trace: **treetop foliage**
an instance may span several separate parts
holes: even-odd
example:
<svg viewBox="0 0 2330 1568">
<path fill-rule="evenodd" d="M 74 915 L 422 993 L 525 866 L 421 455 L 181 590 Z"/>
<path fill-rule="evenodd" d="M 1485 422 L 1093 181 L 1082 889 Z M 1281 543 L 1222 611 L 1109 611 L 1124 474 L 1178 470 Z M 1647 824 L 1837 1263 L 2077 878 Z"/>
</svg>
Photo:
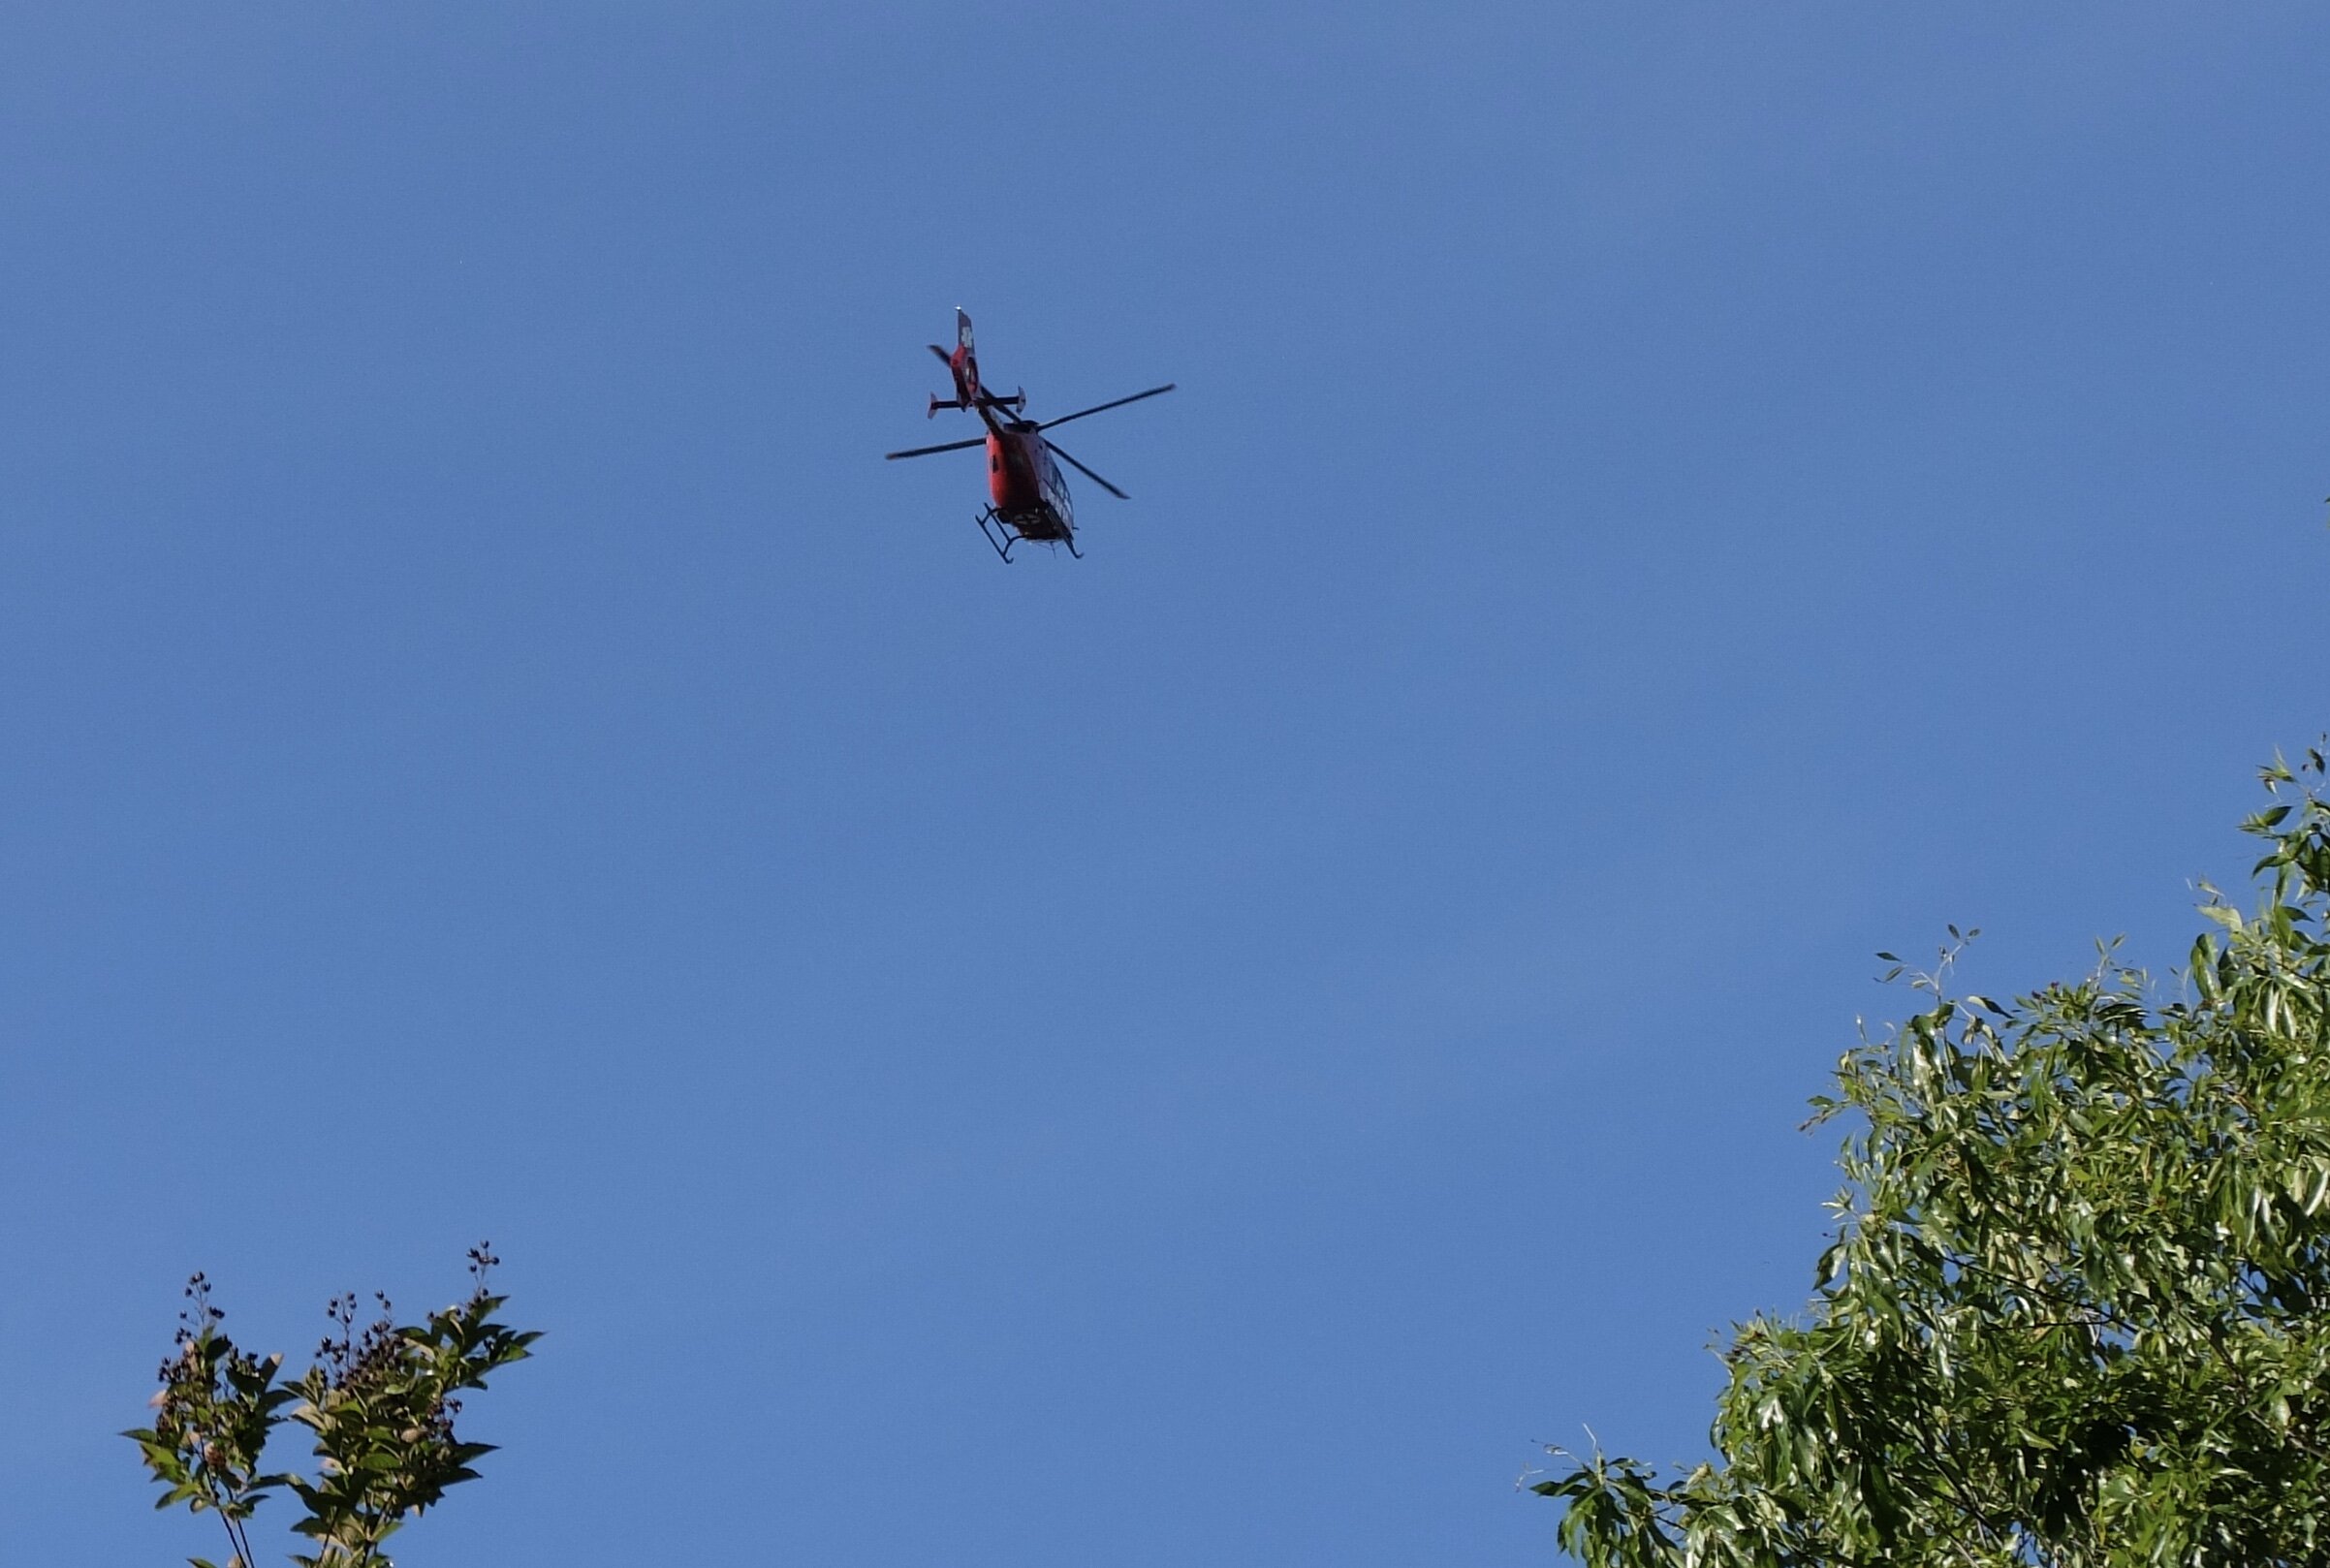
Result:
<svg viewBox="0 0 2330 1568">
<path fill-rule="evenodd" d="M 488 1293 L 488 1274 L 497 1261 L 485 1243 L 469 1252 L 473 1289 L 467 1300 L 406 1326 L 394 1323 L 388 1299 L 378 1296 L 379 1318 L 359 1332 L 356 1297 L 337 1297 L 326 1308 L 334 1328 L 318 1348 L 316 1363 L 298 1379 L 279 1383 L 282 1356 L 253 1357 L 224 1333 L 204 1273 L 190 1279 L 173 1354 L 160 1364 L 155 1426 L 123 1433 L 139 1445 L 146 1467 L 166 1490 L 156 1508 L 184 1503 L 193 1513 L 216 1512 L 231 1541 L 230 1568 L 255 1568 L 247 1521 L 270 1492 L 288 1489 L 305 1509 L 291 1528 L 315 1544 L 312 1553 L 291 1555 L 298 1568 L 394 1568 L 381 1547 L 406 1521 L 437 1503 L 449 1487 L 477 1477 L 471 1465 L 494 1446 L 459 1440 L 454 1429 L 464 1391 L 484 1388 L 489 1372 L 526 1358 L 539 1333 L 515 1332 L 495 1319 L 506 1299 Z M 316 1477 L 262 1471 L 263 1455 L 271 1434 L 285 1419 L 306 1427 L 313 1438 Z M 217 1567 L 197 1556 L 193 1568 Z"/>
<path fill-rule="evenodd" d="M 1737 1327 L 1722 1356 L 1729 1375 L 1711 1431 L 1717 1458 L 1672 1479 L 1597 1451 L 1532 1487 L 1566 1503 L 1559 1544 L 1592 1568 L 1769 1568 L 1888 1564 L 1985 1568 L 2330 1564 L 2330 813 L 2322 751 L 2262 771 L 2272 802 L 2243 827 L 2264 842 L 2255 913 L 2244 915 L 2212 890 L 2176 1000 L 2106 951 L 2094 974 L 2006 1002 L 1947 989 L 1948 960 L 1913 982 L 1929 1004 L 1904 1024 L 1846 1052 L 1814 1118 L 1848 1117 L 1835 1243 L 1818 1260 L 1814 1296 L 1800 1318 L 1758 1317 Z"/>
</svg>

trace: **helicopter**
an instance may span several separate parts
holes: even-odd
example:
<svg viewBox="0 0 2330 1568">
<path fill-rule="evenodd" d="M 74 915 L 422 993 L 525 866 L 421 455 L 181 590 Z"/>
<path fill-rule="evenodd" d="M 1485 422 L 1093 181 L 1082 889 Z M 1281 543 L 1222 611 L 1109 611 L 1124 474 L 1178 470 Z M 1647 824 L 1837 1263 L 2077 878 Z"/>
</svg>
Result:
<svg viewBox="0 0 2330 1568">
<path fill-rule="evenodd" d="M 949 366 L 954 385 L 954 397 L 931 396 L 926 418 L 944 408 L 976 412 L 988 428 L 984 436 L 885 454 L 889 461 L 983 446 L 987 447 L 991 502 L 976 517 L 983 534 L 1007 565 L 1018 543 L 1066 544 L 1073 557 L 1082 558 L 1076 545 L 1072 505 L 1066 482 L 1054 458 L 1061 459 L 1119 499 L 1129 499 L 1125 492 L 1058 447 L 1042 432 L 1065 423 L 1171 392 L 1176 384 L 1168 384 L 1046 421 L 1026 419 L 1023 389 L 1006 397 L 989 392 L 981 382 L 970 317 L 958 307 L 956 350 L 929 344 L 930 352 Z"/>
</svg>

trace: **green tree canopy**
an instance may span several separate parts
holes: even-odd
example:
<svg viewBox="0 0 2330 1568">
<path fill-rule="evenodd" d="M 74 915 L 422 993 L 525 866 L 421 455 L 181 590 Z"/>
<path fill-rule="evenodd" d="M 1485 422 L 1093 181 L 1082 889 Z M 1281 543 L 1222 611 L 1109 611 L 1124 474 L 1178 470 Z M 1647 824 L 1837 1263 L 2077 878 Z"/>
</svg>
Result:
<svg viewBox="0 0 2330 1568">
<path fill-rule="evenodd" d="M 1845 1054 L 1820 1115 L 1848 1117 L 1837 1240 L 1818 1261 L 1814 1298 L 1800 1318 L 1756 1317 L 1734 1331 L 1712 1437 L 1717 1458 L 1675 1478 L 1595 1453 L 1534 1486 L 1566 1503 L 1560 1545 L 1593 1568 L 1661 1565 L 2264 1565 L 2330 1563 L 2330 872 L 2323 754 L 2263 774 L 2273 803 L 2244 827 L 2266 842 L 2257 913 L 2246 918 L 2213 893 L 2176 1000 L 2109 956 L 2094 975 L 2006 1002 L 1950 992 L 1942 974 L 1918 979 L 1932 1004 L 1899 1028 Z"/>
</svg>

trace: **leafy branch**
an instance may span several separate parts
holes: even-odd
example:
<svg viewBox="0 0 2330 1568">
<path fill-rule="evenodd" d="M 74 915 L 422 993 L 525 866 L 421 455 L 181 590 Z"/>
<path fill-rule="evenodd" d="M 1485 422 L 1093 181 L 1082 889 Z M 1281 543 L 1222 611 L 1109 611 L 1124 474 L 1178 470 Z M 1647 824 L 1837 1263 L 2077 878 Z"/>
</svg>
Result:
<svg viewBox="0 0 2330 1568">
<path fill-rule="evenodd" d="M 233 1343 L 200 1272 L 189 1283 L 172 1356 L 161 1364 L 154 1427 L 127 1431 L 164 1493 L 157 1505 L 218 1514 L 230 1541 L 229 1568 L 255 1568 L 247 1521 L 268 1494 L 287 1489 L 305 1509 L 291 1528 L 313 1543 L 312 1552 L 291 1554 L 299 1568 L 394 1568 L 381 1547 L 403 1523 L 437 1504 L 450 1487 L 478 1477 L 472 1464 L 493 1446 L 462 1440 L 455 1430 L 464 1393 L 485 1388 L 489 1373 L 527 1357 L 538 1333 L 515 1331 L 496 1319 L 507 1299 L 489 1292 L 488 1275 L 498 1261 L 483 1243 L 469 1252 L 470 1296 L 416 1324 L 396 1324 L 387 1297 L 377 1297 L 379 1317 L 359 1330 L 356 1297 L 337 1297 L 326 1308 L 335 1331 L 325 1338 L 310 1368 L 293 1382 L 279 1382 L 282 1357 L 255 1358 Z M 271 1435 L 287 1420 L 306 1428 L 313 1438 L 316 1476 L 263 1472 L 262 1457 Z M 199 1556 L 194 1568 L 217 1568 Z"/>
</svg>

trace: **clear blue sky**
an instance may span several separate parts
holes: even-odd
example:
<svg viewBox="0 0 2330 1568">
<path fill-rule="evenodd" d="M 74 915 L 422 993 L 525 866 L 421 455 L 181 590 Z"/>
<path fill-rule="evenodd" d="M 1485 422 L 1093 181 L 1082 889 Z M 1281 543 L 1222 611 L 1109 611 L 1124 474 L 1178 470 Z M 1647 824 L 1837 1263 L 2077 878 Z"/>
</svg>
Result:
<svg viewBox="0 0 2330 1568">
<path fill-rule="evenodd" d="M 2087 966 L 2098 935 L 2173 965 L 2199 874 L 2239 880 L 2252 765 L 2327 724 L 2330 18 L 2308 5 L 1407 7 L 301 3 L 8 7 L 0 91 L 0 1552 L 29 1564 L 164 1562 L 215 1547 L 205 1524 L 155 1514 L 128 1445 L 186 1272 L 206 1268 L 247 1339 L 304 1353 L 331 1292 L 380 1286 L 415 1309 L 456 1294 L 463 1246 L 489 1236 L 543 1355 L 471 1406 L 489 1475 L 404 1539 L 403 1564 L 773 1562 L 882 1568 L 1545 1564 L 1556 1510 L 1510 1490 L 1544 1440 L 1685 1458 L 1702 1444 L 1722 1324 L 1806 1296 L 1834 1140 L 1795 1129 L 1858 1017 L 1900 1011 L 1870 955 L 1983 925 L 1968 980 L 2008 990 Z M 922 417 L 955 304 L 975 313 L 989 375 L 1053 413 L 1172 378 L 1180 393 L 1078 426 L 1071 449 L 1136 498 L 1078 486 L 1088 554 L 998 565 L 975 532 L 976 456 L 885 465 L 880 452 L 962 431 Z"/>
</svg>

